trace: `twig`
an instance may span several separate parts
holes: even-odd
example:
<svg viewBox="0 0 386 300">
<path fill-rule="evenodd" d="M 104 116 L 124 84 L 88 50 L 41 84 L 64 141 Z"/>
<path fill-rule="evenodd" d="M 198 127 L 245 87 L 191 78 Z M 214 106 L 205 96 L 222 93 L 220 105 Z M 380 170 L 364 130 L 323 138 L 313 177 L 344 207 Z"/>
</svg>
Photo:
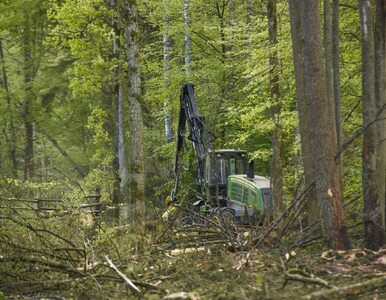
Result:
<svg viewBox="0 0 386 300">
<path fill-rule="evenodd" d="M 143 297 L 143 295 L 141 291 L 139 289 L 125 274 L 120 271 L 119 270 L 108 257 L 109 256 L 105 256 L 105 258 L 109 265 L 109 267 L 113 269 L 124 281 L 132 291 L 136 294 L 141 297 Z"/>
<path fill-rule="evenodd" d="M 352 143 L 363 133 L 370 127 L 379 120 L 380 117 L 384 110 L 385 110 L 386 104 L 384 104 L 378 111 L 376 116 L 375 119 L 364 125 L 353 133 L 352 136 L 343 143 L 338 151 L 335 156 L 335 160 L 337 160 L 340 156 L 346 149 L 351 143 Z"/>
</svg>

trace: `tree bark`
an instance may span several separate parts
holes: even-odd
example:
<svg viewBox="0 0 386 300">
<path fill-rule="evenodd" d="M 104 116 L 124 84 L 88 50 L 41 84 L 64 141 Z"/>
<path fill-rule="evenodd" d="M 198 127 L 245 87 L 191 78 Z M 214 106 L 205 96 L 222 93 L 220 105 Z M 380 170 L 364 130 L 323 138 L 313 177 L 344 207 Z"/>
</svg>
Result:
<svg viewBox="0 0 386 300">
<path fill-rule="evenodd" d="M 185 69 L 187 80 L 189 80 L 191 75 L 192 70 L 191 69 L 191 60 L 192 62 L 191 53 L 191 47 L 190 26 L 190 21 L 189 4 L 189 0 L 184 0 L 183 12 L 184 18 L 184 39 L 185 59 L 184 58 L 185 65 Z"/>
<path fill-rule="evenodd" d="M 340 37 L 339 36 L 339 0 L 332 0 L 332 53 L 333 75 L 333 91 L 335 107 L 335 116 L 336 126 L 337 142 L 338 150 L 341 147 L 344 139 L 342 120 L 341 109 L 341 102 L 340 79 L 339 50 Z M 338 159 L 338 162 L 340 167 L 342 187 L 343 189 L 343 173 L 344 175 L 343 166 L 343 152 Z"/>
<path fill-rule="evenodd" d="M 141 90 L 140 62 L 139 59 L 139 40 L 138 13 L 136 0 L 125 0 L 125 13 L 126 19 L 125 34 L 127 51 L 128 73 L 128 80 L 129 84 L 128 93 L 130 132 L 130 216 L 129 220 L 131 224 L 135 224 L 141 226 L 144 224 L 145 198 L 144 188 L 144 169 L 143 146 L 143 122 L 141 104 L 142 95 Z"/>
<path fill-rule="evenodd" d="M 289 0 L 292 43 L 295 74 L 296 93 L 297 99 L 297 106 L 299 121 L 299 130 L 301 141 L 301 155 L 304 171 L 305 186 L 310 186 L 314 179 L 314 170 L 313 168 L 311 142 L 309 123 L 309 118 L 310 118 L 305 96 L 305 85 L 304 68 L 302 50 L 303 47 L 302 42 L 302 31 L 300 5 L 299 1 L 293 0 Z M 308 224 L 311 224 L 320 218 L 320 211 L 315 189 L 309 193 L 307 201 Z"/>
<path fill-rule="evenodd" d="M 124 91 L 122 79 L 123 75 L 121 51 L 121 44 L 120 40 L 121 34 L 121 30 L 119 24 L 113 16 L 112 22 L 113 30 L 114 30 L 112 39 L 113 45 L 113 57 L 119 62 L 114 71 L 115 83 L 112 92 L 114 112 L 114 127 L 113 150 L 114 157 L 113 160 L 113 166 L 114 178 L 117 182 L 113 185 L 120 188 L 118 193 L 116 193 L 119 199 L 116 199 L 116 209 L 120 212 L 115 216 L 118 217 L 117 221 L 121 224 L 126 224 L 128 219 L 129 185 L 129 173 L 127 161 L 127 156 L 125 139 L 124 112 Z M 111 0 L 111 8 L 117 12 L 118 12 L 117 6 L 115 0 Z"/>
<path fill-rule="evenodd" d="M 310 113 L 311 142 L 314 162 L 315 178 L 318 199 L 321 210 L 322 220 L 322 225 L 327 244 L 330 247 L 334 249 L 346 249 L 351 247 L 351 243 L 348 235 L 342 203 L 342 193 L 338 168 L 334 160 L 336 148 L 335 121 L 335 115 L 331 115 L 331 99 L 327 98 L 324 72 L 321 34 L 320 29 L 319 0 L 308 0 L 301 3 L 303 42 L 304 74 L 307 79 L 305 82 L 305 95 Z"/>
<path fill-rule="evenodd" d="M 170 99 L 168 90 L 170 85 L 170 79 L 171 59 L 170 50 L 171 42 L 171 38 L 168 32 L 169 23 L 168 6 L 167 0 L 163 0 L 164 12 L 164 17 L 163 24 L 164 28 L 163 37 L 163 51 L 164 73 L 164 88 L 167 94 L 164 101 L 165 117 L 164 121 L 165 123 L 165 127 L 166 143 L 170 143 L 173 137 L 172 125 L 171 118 Z"/>
<path fill-rule="evenodd" d="M 380 211 L 380 204 L 378 196 L 377 183 L 377 174 L 376 170 L 377 162 L 377 128 L 376 123 L 369 127 L 364 131 L 363 138 L 362 165 L 363 194 L 364 206 L 365 230 L 365 246 L 376 251 L 384 242 L 384 233 L 382 217 Z M 371 0 L 360 0 L 359 4 L 361 29 L 362 63 L 362 92 L 363 122 L 365 126 L 376 117 L 375 80 L 374 34 L 373 12 Z"/>
<path fill-rule="evenodd" d="M 4 89 L 6 94 L 6 98 L 8 114 L 8 121 L 7 123 L 9 128 L 10 138 L 9 152 L 9 156 L 11 163 L 12 169 L 12 173 L 15 178 L 17 177 L 17 170 L 18 164 L 17 166 L 16 149 L 16 138 L 14 122 L 13 117 L 14 117 L 13 112 L 9 87 L 7 69 L 5 63 L 4 53 L 3 48 L 3 43 L 0 37 L 0 63 L 2 66 L 2 73 Z"/>
<path fill-rule="evenodd" d="M 382 108 L 386 105 L 385 98 L 385 54 L 386 56 L 385 47 L 386 40 L 385 37 L 386 24 L 385 20 L 386 14 L 386 0 L 376 0 L 375 34 L 375 94 L 377 111 L 383 110 L 379 117 L 377 124 L 378 135 L 377 150 L 377 168 L 376 173 L 379 203 L 383 222 L 382 225 L 385 229 L 385 203 L 386 197 L 385 193 L 386 169 L 386 110 Z"/>
<path fill-rule="evenodd" d="M 268 27 L 270 50 L 269 64 L 270 66 L 270 95 L 272 103 L 272 106 L 270 110 L 271 117 L 275 125 L 272 141 L 272 161 L 271 172 L 273 188 L 273 194 L 272 192 L 274 207 L 275 207 L 274 211 L 280 214 L 284 208 L 283 197 L 283 166 L 281 156 L 282 146 L 282 139 L 280 117 L 282 105 L 279 80 L 279 63 L 277 49 L 277 23 L 276 8 L 277 0 L 268 0 L 267 10 L 268 20 Z"/>
<path fill-rule="evenodd" d="M 335 134 L 337 141 L 336 146 L 338 150 L 342 140 L 342 130 L 340 110 L 340 103 L 339 60 L 339 9 L 337 0 L 333 0 L 333 7 L 331 7 L 331 0 L 324 0 L 324 51 L 325 63 L 326 85 L 327 97 L 331 105 L 330 109 L 330 113 L 334 115 L 335 123 Z M 336 161 L 341 183 L 342 190 L 343 190 L 342 155 L 339 155 L 339 157 Z"/>
<path fill-rule="evenodd" d="M 22 51 L 23 55 L 23 74 L 24 94 L 23 113 L 25 137 L 24 160 L 24 180 L 31 180 L 34 174 L 34 132 L 32 106 L 32 102 L 33 94 L 32 90 L 33 78 L 33 70 L 32 43 L 32 39 L 30 15 L 26 11 L 24 14 L 23 39 Z"/>
<path fill-rule="evenodd" d="M 324 31 L 324 53 L 325 69 L 326 95 L 328 99 L 333 99 L 334 95 L 333 69 L 333 61 L 332 54 L 333 50 L 332 46 L 332 21 L 331 4 L 331 0 L 324 0 L 324 27 L 323 25 Z"/>
</svg>

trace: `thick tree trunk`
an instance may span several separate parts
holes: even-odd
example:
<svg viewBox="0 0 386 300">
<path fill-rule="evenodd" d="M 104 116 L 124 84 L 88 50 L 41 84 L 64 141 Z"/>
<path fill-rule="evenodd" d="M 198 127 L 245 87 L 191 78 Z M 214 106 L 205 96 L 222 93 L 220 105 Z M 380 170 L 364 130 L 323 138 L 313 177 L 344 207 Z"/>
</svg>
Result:
<svg viewBox="0 0 386 300">
<path fill-rule="evenodd" d="M 299 119 L 299 131 L 301 139 L 301 154 L 304 170 L 305 186 L 309 186 L 314 180 L 314 174 L 311 141 L 309 123 L 309 113 L 305 96 L 305 82 L 302 49 L 302 31 L 301 20 L 300 3 L 296 0 L 289 0 L 292 42 L 296 89 L 297 103 L 297 107 Z M 315 189 L 313 189 L 308 198 L 307 203 L 308 222 L 311 224 L 320 218 L 320 212 Z"/>
<path fill-rule="evenodd" d="M 126 25 L 125 32 L 127 51 L 128 73 L 129 88 L 128 89 L 129 116 L 130 126 L 130 215 L 130 223 L 142 226 L 144 223 L 145 200 L 144 185 L 144 169 L 143 146 L 143 122 L 141 106 L 141 101 L 142 97 L 141 88 L 140 63 L 139 58 L 139 40 L 138 13 L 136 0 L 125 0 L 125 5 Z"/>
<path fill-rule="evenodd" d="M 279 66 L 277 48 L 277 23 L 276 8 L 277 0 L 269 0 L 267 8 L 268 22 L 268 26 L 270 50 L 269 64 L 270 66 L 270 95 L 272 103 L 271 112 L 270 110 L 271 117 L 275 125 L 273 138 L 272 139 L 272 161 L 271 172 L 273 188 L 273 202 L 275 207 L 274 211 L 280 214 L 284 208 L 283 197 L 283 166 L 281 156 L 282 142 L 280 118 L 282 103 L 280 97 L 279 71 L 278 68 Z"/>
<path fill-rule="evenodd" d="M 385 36 L 386 24 L 385 20 L 386 14 L 386 0 L 376 0 L 376 9 L 375 32 L 375 94 L 377 111 L 383 110 L 377 123 L 378 136 L 377 149 L 377 174 L 376 176 L 377 180 L 378 195 L 383 224 L 382 224 L 385 229 L 385 184 L 386 178 L 385 174 L 386 168 L 386 109 L 383 108 L 386 103 L 385 98 L 385 43 L 386 41 Z"/>
<path fill-rule="evenodd" d="M 362 168 L 363 192 L 365 227 L 365 246 L 376 251 L 384 242 L 384 233 L 382 216 L 380 210 L 380 204 L 378 196 L 376 164 L 377 166 L 377 125 L 369 126 L 364 132 L 363 137 Z M 376 114 L 375 83 L 374 37 L 373 12 L 371 0 L 360 0 L 361 41 L 362 47 L 362 91 L 363 121 L 364 125 L 368 124 L 375 118 Z"/>
<path fill-rule="evenodd" d="M 324 0 L 324 51 L 325 71 L 326 95 L 328 99 L 333 99 L 334 95 L 333 71 L 333 67 L 332 50 L 333 52 L 332 43 L 332 25 L 331 4 L 331 0 Z"/>
<path fill-rule="evenodd" d="M 9 143 L 9 156 L 11 163 L 12 169 L 12 173 L 15 178 L 17 177 L 17 170 L 16 145 L 16 137 L 13 117 L 13 110 L 10 93 L 8 79 L 7 69 L 5 63 L 4 53 L 3 48 L 3 43 L 0 37 L 0 63 L 2 66 L 2 73 L 4 89 L 6 94 L 6 98 L 8 114 L 7 127 L 9 127 L 9 136 L 10 134 Z"/>
<path fill-rule="evenodd" d="M 338 168 L 334 160 L 337 142 L 335 132 L 335 115 L 331 115 L 331 101 L 326 94 L 326 85 L 324 76 L 324 72 L 321 34 L 320 29 L 319 0 L 308 0 L 301 3 L 303 39 L 304 75 L 309 79 L 305 81 L 305 95 L 310 113 L 311 140 L 314 163 L 314 170 L 319 170 L 314 173 L 318 199 L 321 210 L 323 230 L 328 246 L 334 249 L 346 249 L 352 247 L 348 235 L 342 203 L 342 193 Z"/>
<path fill-rule="evenodd" d="M 171 118 L 170 99 L 168 90 L 170 85 L 170 79 L 171 59 L 170 50 L 171 42 L 171 38 L 168 32 L 169 21 L 168 10 L 168 4 L 166 0 L 163 1 L 164 9 L 164 15 L 163 24 L 164 28 L 163 37 L 163 51 L 164 73 L 164 87 L 167 95 L 164 101 L 165 117 L 164 121 L 165 123 L 165 127 L 166 143 L 170 143 L 173 137 L 172 124 Z"/>
</svg>

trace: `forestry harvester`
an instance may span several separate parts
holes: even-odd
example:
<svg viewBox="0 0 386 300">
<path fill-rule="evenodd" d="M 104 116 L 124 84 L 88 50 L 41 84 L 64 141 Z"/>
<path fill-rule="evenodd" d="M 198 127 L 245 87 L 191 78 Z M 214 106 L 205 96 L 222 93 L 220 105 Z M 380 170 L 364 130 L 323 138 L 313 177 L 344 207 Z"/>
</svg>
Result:
<svg viewBox="0 0 386 300">
<path fill-rule="evenodd" d="M 189 128 L 188 140 L 192 142 L 195 155 L 197 159 L 196 176 L 196 192 L 197 200 L 192 204 L 202 212 L 209 212 L 217 209 L 230 211 L 239 223 L 247 214 L 249 220 L 263 220 L 264 216 L 271 216 L 271 203 L 270 192 L 271 188 L 269 179 L 261 176 L 255 176 L 253 173 L 253 162 L 248 165 L 248 154 L 246 150 L 230 149 L 212 150 L 210 145 L 211 143 L 207 129 L 205 125 L 204 118 L 199 112 L 194 93 L 194 84 L 187 83 L 182 86 L 180 97 L 180 108 L 177 138 L 177 148 L 175 162 L 175 186 L 171 196 L 171 204 L 177 203 L 177 197 L 180 181 L 180 171 L 182 168 L 181 156 L 185 140 L 186 127 Z"/>
</svg>

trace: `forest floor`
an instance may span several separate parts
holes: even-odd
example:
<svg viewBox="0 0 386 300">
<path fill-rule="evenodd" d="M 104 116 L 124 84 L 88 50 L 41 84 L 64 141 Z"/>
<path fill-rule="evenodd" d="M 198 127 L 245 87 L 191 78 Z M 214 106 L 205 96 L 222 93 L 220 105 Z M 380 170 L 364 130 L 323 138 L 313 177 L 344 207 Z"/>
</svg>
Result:
<svg viewBox="0 0 386 300">
<path fill-rule="evenodd" d="M 288 252 L 281 247 L 260 249 L 251 249 L 247 251 L 231 251 L 227 245 L 215 245 L 165 249 L 165 244 L 154 243 L 156 238 L 147 241 L 147 246 L 136 254 L 120 253 L 121 258 L 116 260 L 117 270 L 127 275 L 128 279 L 140 292 L 125 284 L 125 279 L 110 269 L 102 272 L 97 261 L 86 272 L 87 276 L 66 276 L 45 282 L 41 280 L 33 283 L 18 278 L 15 282 L 0 282 L 0 287 L 7 299 L 173 299 L 188 299 L 192 300 L 207 299 L 353 299 L 386 299 L 386 248 L 376 252 L 360 249 L 344 251 L 321 250 L 321 245 L 314 245 L 305 249 L 299 249 Z M 113 250 L 100 248 L 96 260 L 102 261 L 109 258 L 103 254 Z M 121 239 L 118 251 L 125 251 L 121 246 L 125 240 L 120 233 Z M 107 262 L 101 262 L 105 267 Z"/>
<path fill-rule="evenodd" d="M 10 208 L 0 210 L 0 299 L 163 299 L 167 300 L 244 299 L 386 299 L 386 248 L 375 252 L 360 248 L 361 240 L 354 240 L 355 249 L 347 251 L 334 251 L 323 248 L 322 240 L 318 238 L 318 229 L 309 231 L 288 225 L 297 223 L 284 221 L 280 227 L 276 221 L 268 225 L 249 228 L 223 222 L 225 218 L 206 219 L 207 224 L 174 224 L 170 226 L 158 222 L 144 232 L 129 226 L 109 227 L 104 221 L 87 223 L 78 212 L 43 218 L 39 213 L 19 211 Z M 313 243 L 304 246 L 304 237 Z M 264 242 L 256 243 L 263 236 Z"/>
<path fill-rule="evenodd" d="M 158 284 L 169 296 L 164 299 L 303 299 L 386 299 L 386 251 L 373 252 L 368 250 L 334 251 L 329 250 L 321 252 L 319 246 L 312 249 L 303 249 L 286 253 L 278 249 L 259 249 L 232 253 L 221 247 L 201 247 L 196 249 L 192 248 L 188 249 L 188 253 L 174 249 L 160 255 L 158 260 L 145 269 L 141 279 Z M 151 291 L 145 297 L 149 299 L 159 299 L 162 295 L 157 291 Z"/>
</svg>

